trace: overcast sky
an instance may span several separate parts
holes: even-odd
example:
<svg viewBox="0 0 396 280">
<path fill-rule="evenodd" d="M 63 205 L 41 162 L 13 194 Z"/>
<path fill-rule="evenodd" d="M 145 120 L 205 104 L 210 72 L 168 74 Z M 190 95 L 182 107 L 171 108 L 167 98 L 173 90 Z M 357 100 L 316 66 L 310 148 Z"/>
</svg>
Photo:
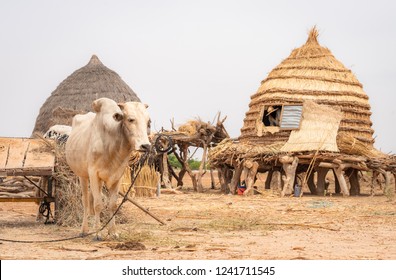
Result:
<svg viewBox="0 0 396 280">
<path fill-rule="evenodd" d="M 92 54 L 96 54 L 105 65 L 118 73 L 125 82 L 134 90 L 143 102 L 149 104 L 154 129 L 170 128 L 170 119 L 174 118 L 176 125 L 197 117 L 211 122 L 218 111 L 228 116 L 225 125 L 232 137 L 239 136 L 250 99 L 269 72 L 288 56 L 293 49 L 305 43 L 309 29 L 315 24 L 320 32 L 319 39 L 320 44 L 329 48 L 337 59 L 354 72 L 369 97 L 376 140 L 375 146 L 383 151 L 396 153 L 395 111 L 396 101 L 396 2 L 383 0 L 371 1 L 349 1 L 345 0 L 319 1 L 251 1 L 247 0 L 233 1 L 149 1 L 97 1 L 40 1 L 0 0 L 0 93 L 1 97 L 0 122 L 0 136 L 15 137 L 29 137 L 41 106 L 59 84 L 73 72 L 87 64 Z"/>
</svg>

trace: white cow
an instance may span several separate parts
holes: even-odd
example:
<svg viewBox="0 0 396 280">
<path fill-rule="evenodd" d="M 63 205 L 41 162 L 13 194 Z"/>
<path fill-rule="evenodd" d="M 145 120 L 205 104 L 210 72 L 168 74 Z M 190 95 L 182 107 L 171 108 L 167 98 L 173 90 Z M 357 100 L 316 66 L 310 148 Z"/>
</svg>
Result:
<svg viewBox="0 0 396 280">
<path fill-rule="evenodd" d="M 95 226 L 96 230 L 100 230 L 100 216 L 103 206 L 101 191 L 104 182 L 109 192 L 109 208 L 111 215 L 117 209 L 116 202 L 120 184 L 120 180 L 127 165 L 130 154 L 132 150 L 146 151 L 150 149 L 150 143 L 148 137 L 149 116 L 147 110 L 147 105 L 137 102 L 127 102 L 122 104 L 118 104 L 113 100 L 106 98 L 101 98 L 94 101 L 92 106 L 96 114 L 90 113 L 83 115 L 76 115 L 73 120 L 72 131 L 66 145 L 66 160 L 72 170 L 79 178 L 82 189 L 82 199 L 84 210 L 81 235 L 85 235 L 88 231 L 88 217 L 91 212 L 91 208 L 89 194 L 89 183 L 91 193 L 93 197 L 93 208 L 95 216 Z M 115 229 L 115 222 L 113 217 L 109 224 L 109 234 L 116 234 Z M 97 239 L 101 238 L 98 232 Z"/>
</svg>

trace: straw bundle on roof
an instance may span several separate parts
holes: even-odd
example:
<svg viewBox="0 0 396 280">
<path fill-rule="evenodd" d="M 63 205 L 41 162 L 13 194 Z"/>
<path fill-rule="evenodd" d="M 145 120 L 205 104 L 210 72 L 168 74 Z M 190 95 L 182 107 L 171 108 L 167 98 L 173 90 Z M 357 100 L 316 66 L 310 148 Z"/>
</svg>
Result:
<svg viewBox="0 0 396 280">
<path fill-rule="evenodd" d="M 103 65 L 96 55 L 93 55 L 91 59 L 87 65 L 75 71 L 61 83 L 51 94 L 42 106 L 38 115 L 32 135 L 37 132 L 43 134 L 46 132 L 49 127 L 55 124 L 59 124 L 70 125 L 72 117 L 77 113 L 87 112 L 91 111 L 91 105 L 94 100 L 103 97 L 107 97 L 117 102 L 136 101 L 140 101 L 139 99 L 129 86 L 123 81 L 117 73 Z M 67 114 L 60 118 L 62 111 Z"/>
<path fill-rule="evenodd" d="M 267 78 L 263 80 L 256 94 L 252 95 L 249 110 L 246 115 L 240 138 L 241 142 L 250 142 L 267 144 L 279 141 L 288 141 L 291 130 L 281 130 L 275 134 L 265 133 L 258 137 L 257 122 L 262 115 L 264 105 L 276 105 L 301 104 L 306 100 L 311 100 L 318 104 L 339 107 L 344 114 L 339 127 L 339 132 L 347 132 L 365 143 L 372 144 L 373 140 L 370 116 L 371 114 L 367 96 L 355 75 L 333 56 L 329 49 L 320 46 L 317 39 L 318 31 L 314 27 L 310 32 L 307 42 L 301 47 L 296 49 L 274 69 L 270 73 Z"/>
</svg>

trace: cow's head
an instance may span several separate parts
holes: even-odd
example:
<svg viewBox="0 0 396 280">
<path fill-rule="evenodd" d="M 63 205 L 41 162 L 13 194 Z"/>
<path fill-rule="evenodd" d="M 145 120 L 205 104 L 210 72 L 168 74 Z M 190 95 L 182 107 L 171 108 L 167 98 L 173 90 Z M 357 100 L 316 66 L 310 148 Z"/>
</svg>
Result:
<svg viewBox="0 0 396 280">
<path fill-rule="evenodd" d="M 148 134 L 150 133 L 150 118 L 147 110 L 148 106 L 139 102 L 128 102 L 124 103 L 119 103 L 118 106 L 122 110 L 123 116 L 122 122 L 125 135 L 128 139 L 134 150 L 144 151 L 148 151 L 150 148 L 150 142 L 148 138 Z"/>
<path fill-rule="evenodd" d="M 99 122 L 107 132 L 116 131 L 120 125 L 120 123 L 123 119 L 123 113 L 122 111 L 115 101 L 108 98 L 99 98 L 92 103 L 92 107 L 96 114 L 96 118 L 101 120 Z"/>
</svg>

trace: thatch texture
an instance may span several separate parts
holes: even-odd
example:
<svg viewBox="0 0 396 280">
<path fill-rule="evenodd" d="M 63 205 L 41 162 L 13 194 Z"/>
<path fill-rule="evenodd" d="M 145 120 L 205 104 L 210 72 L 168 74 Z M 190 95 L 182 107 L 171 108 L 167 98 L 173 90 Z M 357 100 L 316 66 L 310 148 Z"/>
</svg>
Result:
<svg viewBox="0 0 396 280">
<path fill-rule="evenodd" d="M 288 152 L 313 151 L 319 150 L 324 151 L 337 152 L 339 151 L 336 140 L 340 122 L 343 116 L 340 110 L 323 105 L 319 105 L 312 101 L 305 101 L 303 104 L 302 116 L 300 129 L 292 131 L 288 140 L 281 149 L 281 151 Z"/>
<path fill-rule="evenodd" d="M 94 100 L 102 97 L 106 97 L 115 100 L 116 102 L 137 101 L 141 101 L 133 91 L 120 77 L 117 73 L 103 65 L 96 55 L 93 55 L 88 64 L 77 70 L 64 80 L 51 94 L 42 106 L 36 121 L 33 133 L 39 133 L 44 134 L 52 125 L 57 124 L 71 125 L 71 120 L 74 115 L 78 113 L 87 112 L 91 111 L 91 105 Z"/>
<path fill-rule="evenodd" d="M 287 141 L 290 135 L 291 130 L 281 130 L 274 134 L 257 131 L 257 121 L 261 120 L 263 107 L 267 105 L 278 105 L 301 104 L 306 100 L 311 100 L 318 104 L 339 107 L 344 115 L 339 127 L 339 132 L 346 132 L 360 140 L 372 145 L 374 141 L 372 136 L 373 132 L 372 125 L 370 118 L 371 113 L 368 98 L 355 75 L 333 56 L 329 49 L 320 46 L 317 39 L 318 35 L 317 29 L 313 28 L 310 33 L 307 41 L 303 46 L 292 51 L 289 57 L 284 60 L 274 69 L 270 73 L 267 78 L 263 80 L 256 94 L 252 95 L 249 110 L 246 114 L 241 132 L 240 141 L 261 144 L 268 144 L 278 141 Z"/>
</svg>

